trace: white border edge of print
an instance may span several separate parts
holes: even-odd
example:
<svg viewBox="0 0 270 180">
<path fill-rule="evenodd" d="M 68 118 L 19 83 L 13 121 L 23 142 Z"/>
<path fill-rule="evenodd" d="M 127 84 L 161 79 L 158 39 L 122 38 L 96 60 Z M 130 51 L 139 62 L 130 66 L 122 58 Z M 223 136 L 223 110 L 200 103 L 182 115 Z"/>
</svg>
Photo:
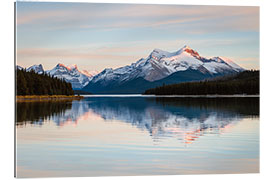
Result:
<svg viewBox="0 0 270 180">
<path fill-rule="evenodd" d="M 120 3 L 167 4 L 177 4 L 182 5 L 186 4 L 193 5 L 229 5 L 252 6 L 260 6 L 261 16 L 260 35 L 261 39 L 260 44 L 260 59 L 261 81 L 261 110 L 260 114 L 261 130 L 261 174 L 241 174 L 233 175 L 229 174 L 223 175 L 187 175 L 165 176 L 138 176 L 106 177 L 91 177 L 91 179 L 110 179 L 114 180 L 129 179 L 133 180 L 140 179 L 153 179 L 157 180 L 164 179 L 175 179 L 184 178 L 187 180 L 194 180 L 198 178 L 205 180 L 215 180 L 218 178 L 219 180 L 236 179 L 245 179 L 247 180 L 256 178 L 259 179 L 269 179 L 268 165 L 269 155 L 269 145 L 267 135 L 267 130 L 269 121 L 267 115 L 267 105 L 266 105 L 269 95 L 270 86 L 267 84 L 270 71 L 266 69 L 270 65 L 270 61 L 268 55 L 268 43 L 270 31 L 268 17 L 270 17 L 269 4 L 270 1 L 264 0 L 238 0 L 191 0 L 187 1 L 179 0 L 159 0 L 158 2 L 153 0 L 134 0 L 130 1 L 120 0 L 105 0 L 99 1 L 79 0 L 78 2 Z M 0 175 L 1 179 L 13 179 L 14 171 L 14 115 L 14 34 L 14 0 L 1 0 L 1 20 L 3 29 L 1 31 L 1 39 L 2 59 L 1 63 L 3 68 L 1 70 L 2 84 L 4 84 L 1 89 L 2 99 L 1 105 L 2 123 L 0 132 L 1 134 L 1 165 L 1 173 Z M 81 178 L 60 178 L 61 179 L 72 179 L 77 180 L 90 177 L 85 177 Z M 75 1 L 63 0 L 58 0 L 57 2 L 73 2 Z M 47 178 L 51 180 L 60 179 L 58 178 Z M 46 2 L 56 2 L 56 1 L 47 0 Z"/>
</svg>

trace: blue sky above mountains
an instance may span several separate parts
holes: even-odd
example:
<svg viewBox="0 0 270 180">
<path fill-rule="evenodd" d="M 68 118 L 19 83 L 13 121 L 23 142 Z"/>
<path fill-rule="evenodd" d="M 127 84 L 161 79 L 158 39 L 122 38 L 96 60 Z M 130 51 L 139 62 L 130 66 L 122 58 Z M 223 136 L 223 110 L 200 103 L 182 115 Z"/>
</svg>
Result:
<svg viewBox="0 0 270 180">
<path fill-rule="evenodd" d="M 221 56 L 228 57 L 241 66 L 250 69 L 259 69 L 259 7 L 208 6 L 164 5 L 109 4 L 79 3 L 73 3 L 17 2 L 17 64 L 26 67 L 36 64 L 43 64 L 45 69 L 50 69 L 58 63 L 69 64 L 77 64 L 79 69 L 94 70 L 100 70 L 110 67 L 115 68 L 130 64 L 142 57 L 147 57 L 154 48 L 158 48 L 168 51 L 176 51 L 186 45 L 198 51 L 204 57 Z"/>
</svg>

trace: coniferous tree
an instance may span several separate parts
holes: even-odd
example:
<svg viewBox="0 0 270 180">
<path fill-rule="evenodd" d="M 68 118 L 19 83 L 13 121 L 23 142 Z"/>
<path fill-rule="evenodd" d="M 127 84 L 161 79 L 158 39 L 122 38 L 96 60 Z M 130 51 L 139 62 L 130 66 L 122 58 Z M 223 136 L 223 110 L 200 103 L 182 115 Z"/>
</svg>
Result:
<svg viewBox="0 0 270 180">
<path fill-rule="evenodd" d="M 55 77 L 51 77 L 51 76 L 45 73 L 41 74 L 38 74 L 33 71 L 28 72 L 27 73 L 25 69 L 20 70 L 18 68 L 16 71 L 16 91 L 17 95 L 71 95 L 75 94 L 70 83 L 68 83 L 62 79 L 59 79 Z"/>
<path fill-rule="evenodd" d="M 207 80 L 198 82 L 189 82 L 162 86 L 151 89 L 145 91 L 145 94 L 168 95 L 197 95 L 218 94 L 222 95 L 241 94 L 259 94 L 259 71 L 250 70 L 252 71 L 246 71 L 233 75 L 222 77 L 216 78 L 211 80 Z"/>
</svg>

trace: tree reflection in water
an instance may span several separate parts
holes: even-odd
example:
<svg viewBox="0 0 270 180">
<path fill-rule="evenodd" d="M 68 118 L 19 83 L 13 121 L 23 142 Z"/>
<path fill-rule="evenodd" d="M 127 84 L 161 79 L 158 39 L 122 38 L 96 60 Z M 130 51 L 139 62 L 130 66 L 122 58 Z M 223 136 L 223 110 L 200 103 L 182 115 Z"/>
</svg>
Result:
<svg viewBox="0 0 270 180">
<path fill-rule="evenodd" d="M 186 143 L 189 143 L 205 133 L 220 133 L 225 129 L 238 122 L 245 117 L 259 117 L 259 98 L 188 98 L 166 97 L 161 97 L 157 98 L 153 97 L 90 97 L 80 101 L 31 102 L 17 103 L 17 125 L 24 125 L 28 123 L 42 125 L 47 120 L 53 120 L 57 126 L 63 125 L 67 122 L 77 122 L 78 119 L 89 112 L 92 112 L 100 116 L 106 121 L 121 121 L 132 125 L 142 130 L 147 130 L 155 141 L 159 141 L 160 139 L 173 136 L 182 140 Z"/>
<path fill-rule="evenodd" d="M 17 126 L 22 126 L 28 124 L 36 124 L 41 125 L 46 121 L 47 121 L 51 120 L 55 122 L 57 126 L 63 125 L 65 121 L 71 121 L 75 122 L 80 114 L 78 114 L 79 110 L 78 108 L 80 108 L 82 104 L 74 105 L 74 102 L 78 102 L 79 101 L 66 100 L 64 101 L 50 101 L 36 102 L 38 101 L 32 102 L 17 102 L 16 105 L 16 122 Z"/>
</svg>

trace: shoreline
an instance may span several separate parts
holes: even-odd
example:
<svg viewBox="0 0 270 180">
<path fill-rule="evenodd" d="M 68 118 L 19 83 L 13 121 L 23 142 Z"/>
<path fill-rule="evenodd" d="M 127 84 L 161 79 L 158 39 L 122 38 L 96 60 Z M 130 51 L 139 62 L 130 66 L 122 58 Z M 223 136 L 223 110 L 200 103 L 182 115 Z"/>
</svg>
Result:
<svg viewBox="0 0 270 180">
<path fill-rule="evenodd" d="M 145 94 L 93 94 L 89 95 L 83 95 L 81 96 L 88 97 L 181 97 L 186 98 L 184 97 L 199 98 L 201 97 L 206 98 L 216 98 L 223 97 L 221 98 L 230 97 L 260 97 L 260 95 L 259 94 L 251 95 L 242 94 L 226 95 L 211 94 L 207 95 L 163 95 Z"/>
<path fill-rule="evenodd" d="M 16 102 L 21 102 L 38 101 L 54 101 L 71 100 L 80 100 L 84 98 L 83 96 L 79 95 L 16 95 Z"/>
</svg>

